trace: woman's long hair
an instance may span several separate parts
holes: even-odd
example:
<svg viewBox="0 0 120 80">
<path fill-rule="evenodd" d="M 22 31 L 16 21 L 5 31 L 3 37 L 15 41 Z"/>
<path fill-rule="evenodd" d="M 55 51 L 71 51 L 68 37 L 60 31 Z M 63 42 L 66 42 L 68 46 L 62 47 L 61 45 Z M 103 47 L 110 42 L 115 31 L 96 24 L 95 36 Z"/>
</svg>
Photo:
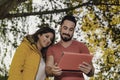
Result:
<svg viewBox="0 0 120 80">
<path fill-rule="evenodd" d="M 51 32 L 53 34 L 53 38 L 51 44 L 48 46 L 44 48 L 41 49 L 41 52 L 44 59 L 46 58 L 46 52 L 49 46 L 51 46 L 53 43 L 54 45 L 55 39 L 55 30 L 49 27 L 42 27 L 38 30 L 32 35 L 34 42 L 37 42 L 39 38 L 38 37 L 39 33 L 40 35 Z"/>
</svg>

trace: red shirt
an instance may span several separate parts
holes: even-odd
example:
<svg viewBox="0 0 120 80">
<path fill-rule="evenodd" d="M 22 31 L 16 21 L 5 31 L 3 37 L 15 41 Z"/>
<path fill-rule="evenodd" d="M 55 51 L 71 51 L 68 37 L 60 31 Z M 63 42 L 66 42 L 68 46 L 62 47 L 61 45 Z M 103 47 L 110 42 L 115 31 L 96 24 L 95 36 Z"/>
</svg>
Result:
<svg viewBox="0 0 120 80">
<path fill-rule="evenodd" d="M 89 51 L 86 45 L 80 42 L 73 40 L 70 46 L 66 47 L 66 48 L 61 45 L 59 41 L 57 44 L 56 44 L 50 47 L 49 48 L 47 52 L 47 56 L 53 55 L 55 63 L 59 63 L 61 57 L 63 52 L 66 51 L 64 52 L 69 52 L 84 53 L 89 54 Z M 58 77 L 59 76 L 55 77 L 55 80 L 84 80 L 83 74 L 80 72 L 63 72 L 63 74 L 62 75 Z"/>
</svg>

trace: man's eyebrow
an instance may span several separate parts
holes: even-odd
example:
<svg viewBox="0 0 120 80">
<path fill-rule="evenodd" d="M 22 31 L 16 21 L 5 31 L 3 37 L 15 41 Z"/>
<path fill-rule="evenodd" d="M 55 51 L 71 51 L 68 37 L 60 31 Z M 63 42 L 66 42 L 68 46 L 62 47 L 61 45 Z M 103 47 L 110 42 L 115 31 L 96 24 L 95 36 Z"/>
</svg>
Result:
<svg viewBox="0 0 120 80">
<path fill-rule="evenodd" d="M 67 27 L 65 24 L 63 27 Z"/>
</svg>

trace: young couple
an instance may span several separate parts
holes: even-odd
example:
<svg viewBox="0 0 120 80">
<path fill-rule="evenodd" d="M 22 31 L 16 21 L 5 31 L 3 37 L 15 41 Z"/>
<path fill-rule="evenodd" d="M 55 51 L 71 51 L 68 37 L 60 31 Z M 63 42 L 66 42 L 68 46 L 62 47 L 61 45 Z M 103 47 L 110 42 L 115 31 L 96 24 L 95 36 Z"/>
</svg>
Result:
<svg viewBox="0 0 120 80">
<path fill-rule="evenodd" d="M 83 74 L 81 73 L 69 72 L 65 72 L 60 69 L 57 65 L 57 63 L 58 63 L 62 53 L 64 51 L 72 52 L 83 53 L 89 54 L 89 51 L 86 45 L 82 43 L 72 39 L 74 32 L 76 24 L 76 21 L 74 16 L 70 15 L 66 15 L 62 20 L 60 25 L 60 33 L 61 39 L 58 43 L 54 44 L 55 38 L 55 31 L 49 27 L 43 27 L 36 31 L 33 35 L 29 35 L 24 38 L 20 45 L 17 49 L 12 61 L 10 68 L 8 80 L 47 80 L 49 76 L 54 76 L 54 80 L 84 80 Z M 84 62 L 83 64 L 79 65 L 79 69 L 85 74 L 90 77 L 94 75 L 94 68 L 92 64 L 86 63 Z"/>
</svg>

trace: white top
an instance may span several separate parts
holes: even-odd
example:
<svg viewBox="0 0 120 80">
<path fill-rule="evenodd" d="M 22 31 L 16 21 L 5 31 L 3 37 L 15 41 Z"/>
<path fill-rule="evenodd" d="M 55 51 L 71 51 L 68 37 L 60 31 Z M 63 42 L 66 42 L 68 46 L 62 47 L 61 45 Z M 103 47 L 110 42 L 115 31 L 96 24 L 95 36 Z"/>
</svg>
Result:
<svg viewBox="0 0 120 80">
<path fill-rule="evenodd" d="M 45 71 L 45 63 L 42 57 L 41 59 L 38 71 L 36 75 L 36 80 L 45 80 L 46 76 Z"/>
</svg>

